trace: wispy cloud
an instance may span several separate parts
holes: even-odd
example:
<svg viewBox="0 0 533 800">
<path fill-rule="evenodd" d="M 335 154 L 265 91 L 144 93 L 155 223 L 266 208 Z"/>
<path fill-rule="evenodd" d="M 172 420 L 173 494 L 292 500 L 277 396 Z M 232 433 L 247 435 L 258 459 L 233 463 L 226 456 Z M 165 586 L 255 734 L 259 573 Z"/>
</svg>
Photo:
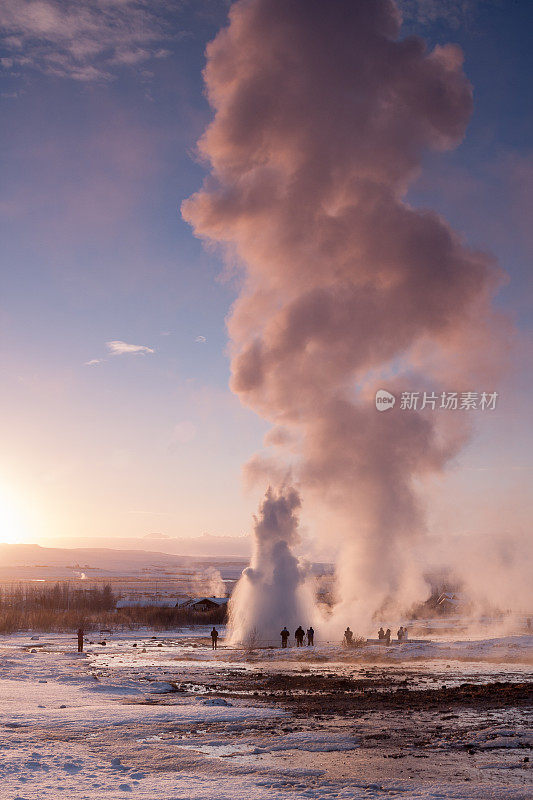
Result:
<svg viewBox="0 0 533 800">
<path fill-rule="evenodd" d="M 148 346 L 131 344 L 120 340 L 106 341 L 106 345 L 111 355 L 121 355 L 132 354 L 136 355 L 143 354 L 152 354 L 156 351 Z"/>
<path fill-rule="evenodd" d="M 195 342 L 198 343 L 205 343 L 207 340 L 206 336 L 200 335 L 195 338 Z"/>
<path fill-rule="evenodd" d="M 0 5 L 0 28 L 5 58 L 1 61 L 4 68 L 31 67 L 47 74 L 83 81 L 109 80 L 118 68 L 136 66 L 153 58 L 163 58 L 170 54 L 168 42 L 185 34 L 170 33 L 169 16 L 173 9 L 179 9 L 182 4 L 168 5 L 166 0 L 4 0 Z"/>
<path fill-rule="evenodd" d="M 85 362 L 86 367 L 87 366 L 96 366 L 102 363 L 103 359 L 95 358 Z"/>
</svg>

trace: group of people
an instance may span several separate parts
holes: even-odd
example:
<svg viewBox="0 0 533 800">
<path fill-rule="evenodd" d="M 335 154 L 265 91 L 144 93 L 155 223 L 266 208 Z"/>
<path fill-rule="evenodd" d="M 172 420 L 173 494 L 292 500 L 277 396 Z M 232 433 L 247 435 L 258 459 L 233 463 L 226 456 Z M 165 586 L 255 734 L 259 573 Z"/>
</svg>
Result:
<svg viewBox="0 0 533 800">
<path fill-rule="evenodd" d="M 303 646 L 305 636 L 307 639 L 307 646 L 314 646 L 314 630 L 311 626 L 305 632 L 300 624 L 294 634 L 297 648 Z M 389 627 L 385 632 L 381 626 L 378 632 L 378 639 L 389 646 L 391 639 L 391 631 Z M 285 625 L 280 634 L 282 648 L 287 648 L 290 633 Z M 397 632 L 397 638 L 399 642 L 404 642 L 408 640 L 408 631 L 406 627 L 401 626 Z M 347 646 L 353 646 L 353 633 L 348 626 L 344 633 L 344 644 Z M 213 627 L 210 634 L 212 643 L 212 649 L 216 651 L 219 634 L 215 626 Z M 83 646 L 84 632 L 82 628 L 77 631 L 78 643 L 78 652 L 83 652 Z"/>
<path fill-rule="evenodd" d="M 304 645 L 304 637 L 307 637 L 307 646 L 314 646 L 314 630 L 311 626 L 305 632 L 300 624 L 295 632 L 296 647 L 300 647 Z M 287 648 L 290 635 L 290 633 L 285 625 L 280 634 L 281 638 L 281 644 L 282 648 Z"/>
<path fill-rule="evenodd" d="M 297 647 L 303 646 L 305 636 L 307 639 L 307 646 L 314 646 L 314 630 L 311 626 L 305 632 L 300 624 L 296 630 L 294 635 Z M 385 632 L 381 626 L 378 632 L 378 639 L 389 646 L 391 639 L 391 631 L 389 627 Z M 408 631 L 406 627 L 401 626 L 397 632 L 397 636 L 398 642 L 404 642 L 408 640 Z M 290 632 L 285 626 L 280 634 L 282 648 L 287 648 Z M 347 646 L 353 646 L 353 633 L 348 626 L 344 633 L 344 644 Z M 219 634 L 215 626 L 213 627 L 210 634 L 212 643 L 212 649 L 216 651 Z M 78 652 L 83 652 L 83 646 L 84 632 L 82 628 L 77 631 L 78 639 Z"/>
<path fill-rule="evenodd" d="M 389 627 L 385 632 L 381 626 L 378 632 L 378 640 L 383 641 L 386 645 L 390 645 L 391 637 L 391 631 Z M 397 638 L 398 642 L 404 642 L 408 640 L 408 632 L 407 627 L 401 626 L 397 632 Z"/>
</svg>

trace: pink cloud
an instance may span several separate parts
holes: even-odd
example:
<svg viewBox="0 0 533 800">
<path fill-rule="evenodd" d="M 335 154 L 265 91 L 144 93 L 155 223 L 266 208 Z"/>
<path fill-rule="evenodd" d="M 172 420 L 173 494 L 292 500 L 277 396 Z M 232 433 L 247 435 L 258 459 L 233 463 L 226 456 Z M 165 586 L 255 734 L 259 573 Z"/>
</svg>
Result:
<svg viewBox="0 0 533 800">
<path fill-rule="evenodd" d="M 286 440 L 301 442 L 292 457 L 294 473 L 307 496 L 328 504 L 333 513 L 324 537 L 342 537 L 340 576 L 348 609 L 356 600 L 369 614 L 393 595 L 409 602 L 424 586 L 409 557 L 410 547 L 423 536 L 426 520 L 415 486 L 422 475 L 441 471 L 467 440 L 468 425 L 451 426 L 426 413 L 376 412 L 372 399 L 377 376 L 400 359 L 431 388 L 453 378 L 457 389 L 500 374 L 503 348 L 496 341 L 508 342 L 508 323 L 493 311 L 490 301 L 503 276 L 493 258 L 471 248 L 434 212 L 413 210 L 403 199 L 426 151 L 452 148 L 462 140 L 472 108 L 472 91 L 462 70 L 462 53 L 455 45 L 438 46 L 430 52 L 419 38 L 399 39 L 400 17 L 393 0 L 335 0 L 326 4 L 317 0 L 240 0 L 231 7 L 229 24 L 208 47 L 205 81 L 215 116 L 198 145 L 211 170 L 203 189 L 183 204 L 183 214 L 201 238 L 223 244 L 242 265 L 246 281 L 228 323 L 232 344 L 232 388 L 246 405 L 292 434 L 273 442 L 283 453 Z M 401 374 L 389 381 L 391 391 L 401 388 Z M 261 474 L 255 459 L 251 471 Z"/>
</svg>

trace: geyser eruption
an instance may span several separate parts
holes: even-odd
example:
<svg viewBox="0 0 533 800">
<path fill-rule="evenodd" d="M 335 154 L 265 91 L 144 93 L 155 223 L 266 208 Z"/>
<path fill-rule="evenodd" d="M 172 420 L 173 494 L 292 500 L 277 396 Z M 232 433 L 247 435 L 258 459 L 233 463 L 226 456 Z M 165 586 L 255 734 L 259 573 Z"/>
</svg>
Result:
<svg viewBox="0 0 533 800">
<path fill-rule="evenodd" d="M 338 624 L 366 625 L 376 610 L 391 602 L 407 605 L 425 592 L 415 554 L 424 540 L 424 510 L 416 488 L 428 474 L 441 471 L 466 441 L 468 414 L 427 409 L 402 410 L 399 402 L 384 414 L 376 411 L 373 394 L 382 387 L 398 396 L 401 390 L 453 391 L 492 389 L 508 339 L 506 324 L 490 303 L 503 274 L 488 255 L 469 248 L 437 213 L 412 208 L 404 198 L 426 151 L 451 149 L 462 139 L 472 108 L 472 90 L 462 70 L 462 53 L 456 45 L 438 46 L 430 53 L 419 37 L 399 38 L 401 17 L 393 0 L 240 0 L 231 6 L 228 25 L 207 48 L 206 87 L 215 116 L 198 145 L 211 170 L 203 189 L 183 204 L 183 214 L 201 238 L 224 245 L 231 264 L 243 267 L 243 285 L 228 323 L 232 346 L 232 388 L 246 404 L 274 424 L 266 443 L 276 454 L 253 460 L 253 472 L 267 483 L 291 468 L 308 509 L 328 510 L 327 524 L 316 523 L 318 535 L 338 549 Z M 259 549 L 254 570 L 263 571 Z"/>
<path fill-rule="evenodd" d="M 277 491 L 269 487 L 255 519 L 251 565 L 244 571 L 231 598 L 229 612 L 229 636 L 232 641 L 244 643 L 278 643 L 280 630 L 287 624 L 292 633 L 301 624 L 310 624 L 314 607 L 313 594 L 307 582 L 308 575 L 305 566 L 300 563 L 291 550 L 299 540 L 297 512 L 301 504 L 300 498 L 295 488 L 283 487 Z"/>
</svg>

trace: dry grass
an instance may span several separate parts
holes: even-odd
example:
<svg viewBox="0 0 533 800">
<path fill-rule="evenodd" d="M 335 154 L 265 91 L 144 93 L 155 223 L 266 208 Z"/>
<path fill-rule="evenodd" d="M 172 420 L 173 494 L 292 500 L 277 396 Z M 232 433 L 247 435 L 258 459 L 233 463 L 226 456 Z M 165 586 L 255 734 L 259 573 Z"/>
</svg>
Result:
<svg viewBox="0 0 533 800">
<path fill-rule="evenodd" d="M 81 627 L 87 631 L 92 630 L 147 627 L 157 630 L 170 630 L 191 625 L 219 625 L 225 623 L 224 608 L 204 613 L 178 609 L 142 608 L 124 609 L 118 612 L 109 611 L 81 613 L 77 610 L 66 611 L 45 609 L 20 610 L 14 609 L 0 610 L 0 633 L 5 634 L 21 631 L 62 632 L 74 631 Z"/>
<path fill-rule="evenodd" d="M 92 630 L 146 627 L 158 630 L 169 630 L 191 625 L 219 625 L 225 622 L 226 608 L 217 608 L 210 612 L 199 612 L 189 609 L 142 607 L 125 608 L 115 612 L 116 598 L 109 586 L 88 588 L 81 590 L 71 590 L 66 582 L 47 587 L 37 588 L 21 584 L 0 594 L 0 633 L 13 633 L 19 631 L 63 632 L 76 630 L 80 627 L 88 631 Z"/>
</svg>

